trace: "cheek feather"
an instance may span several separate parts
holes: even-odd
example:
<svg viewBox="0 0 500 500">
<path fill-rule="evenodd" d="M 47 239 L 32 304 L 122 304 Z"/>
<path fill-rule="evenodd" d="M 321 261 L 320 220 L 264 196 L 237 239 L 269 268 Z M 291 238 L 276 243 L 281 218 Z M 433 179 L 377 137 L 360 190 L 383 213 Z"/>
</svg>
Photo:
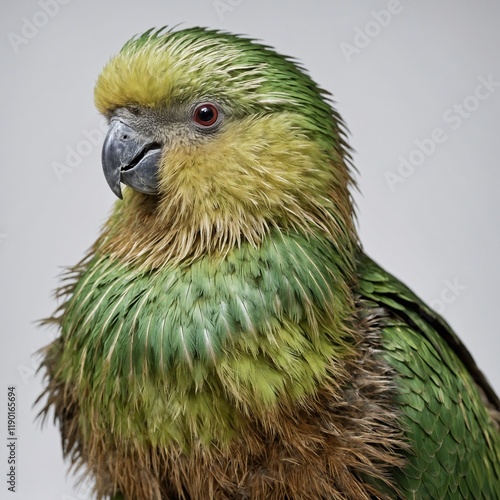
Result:
<svg viewBox="0 0 500 500">
<path fill-rule="evenodd" d="M 236 210 L 240 208 L 282 212 L 284 205 L 298 202 L 302 198 L 326 195 L 330 177 L 328 156 L 317 144 L 294 127 L 284 115 L 280 114 L 226 123 L 224 128 L 201 144 L 188 148 L 177 145 L 168 151 L 160 173 L 160 186 L 170 195 L 178 196 L 182 193 L 192 204 L 223 205 Z M 179 190 L 174 195 L 173 188 Z"/>
</svg>

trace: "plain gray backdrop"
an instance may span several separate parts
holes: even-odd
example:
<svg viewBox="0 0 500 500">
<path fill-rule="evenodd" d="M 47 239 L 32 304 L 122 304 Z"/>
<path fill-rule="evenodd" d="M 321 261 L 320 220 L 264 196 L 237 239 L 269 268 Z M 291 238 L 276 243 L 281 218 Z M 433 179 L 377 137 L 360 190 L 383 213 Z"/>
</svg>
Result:
<svg viewBox="0 0 500 500">
<path fill-rule="evenodd" d="M 464 341 L 498 392 L 500 388 L 498 317 L 500 236 L 499 226 L 500 134 L 500 3 L 496 1 L 440 1 L 383 0 L 358 2 L 233 0 L 150 0 L 144 1 L 20 0 L 3 3 L 0 23 L 1 81 L 0 283 L 1 335 L 0 437 L 6 435 L 7 386 L 17 386 L 18 447 L 17 494 L 8 493 L 5 480 L 0 483 L 0 498 L 78 500 L 92 498 L 86 486 L 79 490 L 62 459 L 58 431 L 50 421 L 42 431 L 31 406 L 43 387 L 32 354 L 50 341 L 57 332 L 38 328 L 34 322 L 52 313 L 57 304 L 52 296 L 62 267 L 76 263 L 93 242 L 115 199 L 102 176 L 100 161 L 101 120 L 93 106 L 93 85 L 104 64 L 131 36 L 156 25 L 206 26 L 247 34 L 299 59 L 318 83 L 332 94 L 349 129 L 360 194 L 356 193 L 360 236 L 368 253 L 442 313 Z M 0 457 L 2 478 L 7 470 L 7 450 L 2 443 Z"/>
</svg>

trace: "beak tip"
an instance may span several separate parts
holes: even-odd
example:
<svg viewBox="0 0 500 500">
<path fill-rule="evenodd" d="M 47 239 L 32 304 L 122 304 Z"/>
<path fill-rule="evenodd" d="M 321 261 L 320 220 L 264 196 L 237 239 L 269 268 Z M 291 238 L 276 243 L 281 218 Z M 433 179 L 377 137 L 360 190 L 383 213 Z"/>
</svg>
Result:
<svg viewBox="0 0 500 500">
<path fill-rule="evenodd" d="M 116 186 L 112 190 L 115 195 L 121 200 L 123 200 L 123 196 L 120 182 L 118 182 Z"/>
</svg>

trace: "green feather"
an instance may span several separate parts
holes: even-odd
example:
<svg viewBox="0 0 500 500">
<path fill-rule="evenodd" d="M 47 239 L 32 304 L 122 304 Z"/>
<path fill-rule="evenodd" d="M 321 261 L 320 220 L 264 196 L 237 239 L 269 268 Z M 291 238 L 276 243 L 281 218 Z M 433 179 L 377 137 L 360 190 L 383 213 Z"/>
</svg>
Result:
<svg viewBox="0 0 500 500">
<path fill-rule="evenodd" d="M 412 498 L 455 499 L 457 489 L 464 498 L 500 498 L 500 434 L 493 423 L 471 374 L 479 378 L 475 364 L 470 371 L 463 363 L 471 363 L 468 353 L 461 360 L 458 355 L 466 353 L 459 341 L 443 320 L 424 305 L 412 292 L 365 256 L 359 268 L 361 293 L 375 303 L 387 306 L 387 314 L 382 331 L 385 358 L 394 369 L 399 390 L 398 401 L 403 411 L 402 424 L 407 429 L 411 450 L 407 454 L 408 465 L 396 472 L 397 483 Z M 483 383 L 486 392 L 491 392 L 489 386 Z"/>
<path fill-rule="evenodd" d="M 67 345 L 58 367 L 65 382 L 76 383 L 80 394 L 89 394 L 85 403 L 89 415 L 106 407 L 105 421 L 110 421 L 127 437 L 133 432 L 135 439 L 162 443 L 165 447 L 172 439 L 188 447 L 193 425 L 207 441 L 228 442 L 238 424 L 237 410 L 231 405 L 234 398 L 258 413 L 276 405 L 281 400 L 297 401 L 313 393 L 324 378 L 332 360 L 339 360 L 352 349 L 353 339 L 344 325 L 352 307 L 346 275 L 342 271 L 343 264 L 329 241 L 321 237 L 306 239 L 297 235 L 274 232 L 259 249 L 245 243 L 224 257 L 208 256 L 188 265 L 171 265 L 155 271 L 139 270 L 104 256 L 94 256 L 80 277 L 66 306 L 62 322 L 62 336 Z"/>
</svg>

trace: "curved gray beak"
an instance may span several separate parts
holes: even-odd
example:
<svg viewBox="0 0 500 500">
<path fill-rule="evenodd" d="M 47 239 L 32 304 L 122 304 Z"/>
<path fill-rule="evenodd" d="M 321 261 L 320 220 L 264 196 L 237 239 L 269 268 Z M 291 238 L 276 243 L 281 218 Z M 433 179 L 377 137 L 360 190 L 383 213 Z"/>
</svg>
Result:
<svg viewBox="0 0 500 500">
<path fill-rule="evenodd" d="M 161 145 L 155 142 L 149 137 L 142 135 L 121 120 L 116 118 L 111 120 L 110 126 L 103 144 L 102 155 L 102 164 L 105 177 L 111 189 L 116 196 L 122 199 L 121 182 L 137 191 L 147 194 L 156 194 L 158 189 L 158 167 L 161 156 Z"/>
</svg>

